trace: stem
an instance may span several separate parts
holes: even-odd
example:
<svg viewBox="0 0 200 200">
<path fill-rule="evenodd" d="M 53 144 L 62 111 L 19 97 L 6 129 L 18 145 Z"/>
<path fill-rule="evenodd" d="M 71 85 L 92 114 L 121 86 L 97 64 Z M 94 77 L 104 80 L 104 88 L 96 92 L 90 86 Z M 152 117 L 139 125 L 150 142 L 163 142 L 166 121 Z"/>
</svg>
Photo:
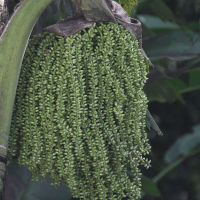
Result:
<svg viewBox="0 0 200 200">
<path fill-rule="evenodd" d="M 169 165 L 165 168 L 158 174 L 152 179 L 154 183 L 156 183 L 162 178 L 169 172 L 177 166 L 186 159 L 196 154 L 200 153 L 200 149 L 196 149 L 198 150 L 195 150 L 190 153 L 186 156 L 180 158 L 176 160 Z"/>
<path fill-rule="evenodd" d="M 31 177 L 27 185 L 27 186 L 24 191 L 23 191 L 21 195 L 20 200 L 24 200 L 25 197 L 27 193 L 30 188 L 32 183 L 32 180 Z"/>
<path fill-rule="evenodd" d="M 186 156 L 184 156 L 176 160 L 169 165 L 165 168 L 151 180 L 155 183 L 159 183 L 157 182 L 160 181 L 161 177 L 162 179 L 163 177 L 177 166 L 186 159 L 196 154 L 200 153 L 200 149 L 196 149 L 198 150 L 195 150 L 190 153 Z M 146 196 L 146 194 L 144 191 L 141 195 L 141 199 Z"/>
<path fill-rule="evenodd" d="M 181 157 L 183 158 L 180 158 L 171 163 L 170 165 L 165 168 L 158 174 L 153 178 L 153 182 L 156 183 L 169 172 L 182 162 L 185 160 L 185 157 Z"/>
</svg>

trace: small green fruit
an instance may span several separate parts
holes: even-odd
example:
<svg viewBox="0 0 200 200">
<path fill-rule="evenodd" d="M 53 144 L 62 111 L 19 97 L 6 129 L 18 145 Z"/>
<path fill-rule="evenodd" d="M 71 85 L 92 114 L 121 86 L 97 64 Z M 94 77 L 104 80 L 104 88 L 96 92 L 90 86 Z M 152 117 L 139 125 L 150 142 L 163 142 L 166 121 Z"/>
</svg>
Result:
<svg viewBox="0 0 200 200">
<path fill-rule="evenodd" d="M 140 165 L 150 166 L 144 155 L 149 154 L 150 148 L 145 130 L 145 123 L 147 104 L 147 100 L 143 93 L 143 87 L 146 81 L 146 65 L 142 56 L 135 37 L 120 25 L 112 23 L 105 24 L 95 24 L 90 28 L 84 29 L 69 37 L 63 37 L 50 33 L 43 33 L 35 37 L 29 42 L 22 66 L 16 97 L 11 127 L 10 146 L 10 155 L 17 155 L 20 164 L 27 165 L 33 173 L 33 180 L 38 180 L 38 173 L 42 179 L 49 172 L 55 185 L 62 181 L 69 186 L 74 197 L 84 199 L 121 199 L 127 196 L 131 199 L 137 199 L 140 195 Z M 129 179 L 126 173 L 128 165 L 134 174 L 133 182 Z"/>
</svg>

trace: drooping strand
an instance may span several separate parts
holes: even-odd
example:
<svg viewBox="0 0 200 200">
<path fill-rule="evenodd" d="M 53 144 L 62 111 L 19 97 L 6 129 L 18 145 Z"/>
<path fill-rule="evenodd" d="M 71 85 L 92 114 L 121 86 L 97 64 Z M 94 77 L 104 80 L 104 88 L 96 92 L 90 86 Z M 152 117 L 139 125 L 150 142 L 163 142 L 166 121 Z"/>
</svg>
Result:
<svg viewBox="0 0 200 200">
<path fill-rule="evenodd" d="M 141 160 L 141 152 L 140 148 L 141 144 L 140 130 L 141 118 L 139 113 L 138 115 L 142 101 L 140 101 L 141 92 L 140 91 L 140 85 L 139 74 L 140 70 L 137 64 L 137 57 L 133 54 L 135 54 L 130 48 L 127 54 L 127 58 L 129 53 L 130 56 L 129 63 L 128 62 L 127 67 L 125 71 L 122 75 L 125 79 L 125 84 L 129 99 L 126 113 L 129 113 L 130 118 L 130 122 L 127 119 L 125 123 L 129 122 L 128 126 L 135 132 L 129 135 L 129 146 L 131 153 L 130 155 L 129 153 L 130 159 L 129 163 L 131 167 L 131 169 L 134 173 L 135 176 L 134 181 L 138 187 L 140 183 L 140 179 L 139 176 L 141 175 L 139 169 L 138 169 L 140 158 Z M 132 39 L 129 44 L 132 49 L 134 45 L 133 41 L 133 38 L 130 39 Z M 135 145 L 134 147 L 133 145 L 130 141 L 134 141 Z M 125 42 L 124 46 L 128 46 Z M 138 77 L 135 80 L 134 77 Z"/>
<path fill-rule="evenodd" d="M 31 63 L 34 57 L 36 57 L 36 51 L 38 44 L 42 39 L 41 37 L 34 37 L 34 39 L 29 41 L 24 62 L 24 67 L 21 68 L 20 76 L 19 78 L 17 91 L 18 91 L 16 94 L 14 107 L 13 112 L 13 116 L 11 125 L 11 129 L 9 139 L 9 145 L 8 159 L 11 160 L 12 156 L 16 156 L 19 155 L 19 148 L 20 144 L 19 142 L 22 137 L 20 133 L 21 125 L 21 121 L 23 117 L 24 106 L 23 105 L 23 100 L 26 92 L 27 86 L 27 81 L 29 81 L 25 78 L 27 77 L 27 73 L 30 73 L 31 68 L 28 67 Z"/>
<path fill-rule="evenodd" d="M 149 153 L 150 147 L 145 130 L 145 120 L 147 101 L 142 89 L 146 80 L 146 67 L 135 37 L 120 25 L 109 23 L 104 24 L 96 23 L 91 27 L 83 30 L 69 37 L 63 37 L 50 33 L 44 33 L 32 40 L 32 45 L 26 54 L 22 67 L 22 71 L 16 98 L 11 130 L 10 145 L 13 144 L 13 151 L 19 152 L 19 163 L 28 165 L 33 174 L 33 179 L 38 180 L 38 173 L 42 179 L 50 172 L 54 185 L 59 185 L 62 180 L 70 187 L 73 197 L 84 199 L 121 199 L 126 196 L 133 200 L 139 198 L 141 182 L 139 166 L 143 165 L 148 168 L 149 162 L 144 156 Z M 126 171 L 128 166 L 134 174 L 132 182 L 128 177 Z"/>
<path fill-rule="evenodd" d="M 97 92 L 98 100 L 98 110 L 97 110 L 99 121 L 99 127 L 101 131 L 101 133 L 100 131 L 101 136 L 105 142 L 105 148 L 106 146 L 108 160 L 106 161 L 108 164 L 106 171 L 106 176 L 104 176 L 105 185 L 108 189 L 108 195 L 107 199 L 114 198 L 113 193 L 112 191 L 114 187 L 115 181 L 113 175 L 112 177 L 113 171 L 110 165 L 110 160 L 113 156 L 110 152 L 112 145 L 115 145 L 114 137 L 110 129 L 109 128 L 108 124 L 105 123 L 105 118 L 106 116 L 104 110 L 105 112 L 106 106 L 105 101 L 106 95 L 108 91 L 106 91 L 105 82 L 105 67 L 104 58 L 102 52 L 104 50 L 103 45 L 105 42 L 105 34 L 103 38 L 102 35 L 103 37 L 102 30 L 101 28 L 96 30 L 96 32 L 99 32 L 99 36 L 96 37 L 96 45 L 97 43 L 95 50 L 95 58 L 98 62 L 97 69 L 99 78 L 98 79 L 98 88 Z M 112 148 L 115 149 L 115 146 Z"/>
<path fill-rule="evenodd" d="M 101 29 L 99 26 L 99 31 L 102 31 L 102 34 L 103 38 L 99 37 L 99 39 L 104 41 L 98 42 L 100 51 L 101 53 L 98 54 L 101 60 L 101 65 L 100 67 L 104 70 L 104 74 L 103 78 L 105 75 L 104 84 L 104 91 L 107 91 L 103 94 L 105 103 L 105 108 L 104 110 L 108 112 L 103 114 L 108 117 L 108 113 L 110 113 L 110 117 L 113 118 L 113 109 L 111 109 L 111 105 L 113 105 L 111 101 L 112 96 L 113 98 L 113 103 L 115 100 L 115 95 L 113 94 L 113 90 L 115 90 L 115 86 L 113 83 L 115 79 L 113 72 L 113 70 L 111 70 L 111 63 L 113 63 L 112 56 L 109 60 L 109 57 L 112 53 L 112 46 L 110 43 L 111 40 L 109 32 L 110 30 L 105 27 Z M 118 187 L 115 191 L 112 191 L 114 187 L 114 185 L 116 189 L 116 184 L 118 173 L 121 173 L 123 166 L 124 165 L 118 164 L 122 158 L 124 156 L 120 154 L 122 153 L 123 149 L 120 147 L 120 143 L 119 134 L 116 127 L 113 130 L 112 125 L 108 128 L 109 132 L 108 135 L 112 135 L 111 137 L 109 136 L 110 140 L 107 139 L 107 143 L 113 145 L 109 145 L 109 151 L 108 153 L 111 167 L 115 165 L 117 173 L 117 176 L 116 174 L 110 175 L 108 173 L 108 180 L 112 181 L 111 182 L 107 181 L 106 180 L 107 186 L 110 185 L 110 196 L 113 196 L 113 192 L 115 192 L 119 199 L 122 194 L 121 199 L 123 195 L 124 195 L 122 190 L 120 195 L 119 195 L 121 188 L 119 186 L 120 183 L 118 181 Z M 121 153 L 118 153 L 118 157 L 116 157 L 116 150 L 121 152 Z M 105 78 L 109 78 L 111 82 L 109 83 Z M 113 167 L 110 171 L 114 172 Z M 110 100 L 110 105 L 108 104 L 109 102 Z M 114 152 L 115 156 L 113 154 Z M 114 160 L 115 158 L 116 162 Z M 110 121 L 109 119 L 108 122 Z M 112 131 L 115 130 L 114 132 Z"/>
<path fill-rule="evenodd" d="M 90 132 L 93 145 L 94 144 L 96 153 L 93 156 L 93 162 L 92 164 L 94 172 L 93 171 L 93 176 L 96 180 L 95 179 L 96 184 L 95 185 L 97 189 L 96 190 L 96 198 L 101 199 L 106 199 L 107 195 L 107 189 L 104 184 L 104 178 L 103 178 L 107 172 L 108 165 L 107 164 L 107 148 L 105 147 L 105 143 L 103 139 L 99 125 L 99 119 L 97 109 L 98 111 L 98 98 L 97 94 L 98 88 L 98 76 L 97 65 L 98 67 L 93 51 L 93 46 L 92 39 L 90 36 L 89 38 L 91 45 L 87 45 L 86 48 L 86 54 L 88 65 L 87 63 L 88 75 L 88 86 L 87 90 L 88 98 L 88 102 L 89 108 L 88 113 L 90 120 Z M 90 29 L 88 32 L 89 35 L 93 35 L 93 29 Z"/>
<path fill-rule="evenodd" d="M 79 73 L 76 67 L 76 50 L 75 46 L 72 46 L 70 58 L 71 62 L 71 64 L 69 70 L 70 75 L 69 78 L 69 83 L 70 87 L 69 90 L 70 94 L 69 97 L 71 102 L 70 113 L 70 125 L 72 129 L 72 133 L 73 138 L 72 139 L 74 146 L 75 165 L 75 169 L 77 180 L 77 185 L 76 192 L 75 196 L 79 195 L 83 198 L 86 198 L 87 193 L 86 195 L 84 188 L 86 186 L 83 179 L 82 178 L 81 168 L 84 162 L 83 161 L 85 157 L 85 153 L 83 148 L 84 144 L 83 138 L 82 135 L 83 135 L 82 131 L 80 127 L 81 123 L 81 115 L 80 100 L 81 102 L 80 88 L 78 80 L 78 73 Z M 75 40 L 76 35 L 72 35 L 72 36 Z"/>
<path fill-rule="evenodd" d="M 71 107 L 72 103 L 69 92 L 71 87 L 70 84 L 71 70 L 70 72 L 71 64 L 71 51 L 73 51 L 73 45 L 76 40 L 74 39 L 69 38 L 65 38 L 64 44 L 64 48 L 62 56 L 63 60 L 62 59 L 62 64 L 64 68 L 64 72 L 62 72 L 66 74 L 67 85 L 66 83 L 66 91 L 62 90 L 66 96 L 65 109 L 65 113 L 62 114 L 65 119 L 66 128 L 64 128 L 65 132 L 65 135 L 63 135 L 63 156 L 65 161 L 65 165 L 63 178 L 64 184 L 66 181 L 75 197 L 79 192 L 77 188 L 78 182 L 76 174 L 75 161 L 74 147 L 73 134 L 71 123 L 70 112 L 71 114 Z"/>
<path fill-rule="evenodd" d="M 114 140 L 118 141 L 118 145 L 117 148 L 118 148 L 120 153 L 117 154 L 120 156 L 120 162 L 118 166 L 114 172 L 115 178 L 118 183 L 118 188 L 121 188 L 116 191 L 116 192 L 119 199 L 123 197 L 124 197 L 124 193 L 123 189 L 127 187 L 128 185 L 129 189 L 131 186 L 130 186 L 125 183 L 124 182 L 125 178 L 127 178 L 126 172 L 126 168 L 123 166 L 127 163 L 123 161 L 125 161 L 126 155 L 125 149 L 123 149 L 123 144 L 126 148 L 126 144 L 125 139 L 126 137 L 122 131 L 120 132 L 118 128 L 118 132 L 120 133 L 114 135 L 116 139 Z M 120 79 L 117 80 L 116 77 L 117 77 L 115 72 L 117 65 L 112 71 L 112 67 L 110 64 L 110 70 L 109 74 L 111 75 L 113 81 L 112 82 L 112 87 L 111 87 L 115 92 L 115 97 L 117 97 L 118 98 L 114 99 L 115 104 L 113 109 L 114 117 L 116 117 L 116 106 L 118 103 L 118 106 L 122 108 L 123 106 L 123 104 L 121 104 L 120 99 L 123 99 L 123 102 L 126 98 L 124 95 L 123 89 L 121 89 L 120 93 L 118 92 L 117 94 L 117 81 L 119 81 Z M 120 55 L 121 58 L 123 58 L 123 52 L 120 51 L 121 54 L 117 54 L 119 48 L 118 45 L 120 45 L 117 41 L 116 43 L 115 50 L 114 54 Z M 123 112 L 121 109 L 121 113 L 117 113 L 121 120 L 123 119 Z M 123 67 L 123 62 L 121 62 L 120 66 Z M 119 124 L 119 121 L 116 123 Z M 123 139 L 123 141 L 119 141 Z M 121 92 L 121 95 L 117 95 L 120 94 Z M 110 61 L 108 64 L 109 65 Z M 118 139 L 117 137 L 118 135 Z"/>
<path fill-rule="evenodd" d="M 54 34 L 50 34 L 46 36 L 49 44 L 46 48 L 45 51 L 48 55 L 43 58 L 43 62 L 39 76 L 40 81 L 39 82 L 40 86 L 38 91 L 39 97 L 38 101 L 39 107 L 40 117 L 41 115 L 40 122 L 40 130 L 43 134 L 44 132 L 44 137 L 43 141 L 45 145 L 44 146 L 41 158 L 41 170 L 40 174 L 43 179 L 47 173 L 50 173 L 52 178 L 56 172 L 53 166 L 56 161 L 54 157 L 56 142 L 56 138 L 57 130 L 55 125 L 54 122 L 56 120 L 55 115 L 55 98 L 54 93 L 56 92 L 57 82 L 56 72 L 55 59 L 55 51 L 57 50 L 58 46 L 57 42 L 52 42 L 56 40 L 56 36 Z"/>
<path fill-rule="evenodd" d="M 33 154 L 31 155 L 30 156 L 30 160 L 29 167 L 33 173 L 33 179 L 38 179 L 37 174 L 40 173 L 41 169 L 41 163 L 42 159 L 41 159 L 43 154 L 44 148 L 43 143 L 44 145 L 44 135 L 39 126 L 38 126 L 41 120 L 41 116 L 39 106 L 39 100 L 41 97 L 39 93 L 38 92 L 39 89 L 42 85 L 43 93 L 43 98 L 48 92 L 46 86 L 47 85 L 46 78 L 42 80 L 41 79 L 41 72 L 45 71 L 47 69 L 46 65 L 46 60 L 48 59 L 47 50 L 49 47 L 49 42 L 51 45 L 51 41 L 49 41 L 48 36 L 46 38 L 44 35 L 44 38 L 40 44 L 38 53 L 39 55 L 39 63 L 38 70 L 31 70 L 35 73 L 32 74 L 33 82 L 33 90 L 35 91 L 33 94 L 33 105 L 30 106 L 30 113 L 28 113 L 32 116 L 30 118 L 31 122 L 34 126 L 34 130 L 35 130 L 32 134 L 32 141 L 31 146 Z M 45 75 L 43 73 L 43 77 L 46 77 L 44 76 L 48 73 L 47 71 Z M 35 114 L 30 114 L 33 113 Z"/>
<path fill-rule="evenodd" d="M 37 90 L 35 85 L 36 85 L 35 77 L 36 73 L 38 73 L 40 66 L 40 60 L 43 55 L 42 49 L 41 45 L 37 44 L 37 52 L 35 49 L 36 55 L 37 53 L 38 60 L 32 60 L 29 64 L 28 68 L 30 68 L 30 70 L 27 74 L 25 84 L 26 82 L 27 87 L 25 95 L 23 99 L 22 98 L 22 103 L 24 108 L 23 113 L 23 117 L 21 121 L 21 131 L 20 129 L 21 138 L 20 142 L 21 144 L 19 148 L 20 152 L 19 157 L 19 163 L 22 164 L 26 164 L 30 166 L 32 166 L 32 160 L 35 155 L 37 151 L 35 152 L 31 151 L 34 150 L 33 143 L 33 136 L 38 133 L 37 132 L 37 120 L 36 115 L 39 116 L 37 112 L 37 105 L 35 104 L 35 100 L 38 96 L 34 94 Z M 37 141 L 40 140 L 36 137 L 34 137 L 34 142 L 35 140 L 34 146 L 35 144 L 37 148 Z M 32 168 L 32 169 L 37 171 L 36 166 Z M 39 158 L 34 157 L 37 159 Z M 31 105 L 34 104 L 34 106 Z"/>
<path fill-rule="evenodd" d="M 56 185 L 59 185 L 62 180 L 62 178 L 64 171 L 65 165 L 63 151 L 63 139 L 66 143 L 66 147 L 70 144 L 69 140 L 67 137 L 66 133 L 67 129 L 65 121 L 65 108 L 66 96 L 65 92 L 67 87 L 67 77 L 65 71 L 65 66 L 62 65 L 64 48 L 63 49 L 64 38 L 58 37 L 56 37 L 57 47 L 56 51 L 55 52 L 55 56 L 56 58 L 54 63 L 55 67 L 55 76 L 57 77 L 56 82 L 56 88 L 55 93 L 52 94 L 54 97 L 55 110 L 54 115 L 54 125 L 57 132 L 55 135 L 54 140 L 55 146 L 55 150 L 53 154 L 53 159 L 55 162 L 53 163 L 53 167 L 55 170 L 55 174 L 52 175 L 53 180 Z"/>
<path fill-rule="evenodd" d="M 82 48 L 83 56 L 82 54 L 83 62 L 83 70 L 85 85 L 85 97 L 84 99 L 85 105 L 83 108 L 84 115 L 82 115 L 82 125 L 84 142 L 85 142 L 87 150 L 87 164 L 86 162 L 88 172 L 86 173 L 90 176 L 86 177 L 89 188 L 94 190 L 95 191 L 96 186 L 95 185 L 96 183 L 93 172 L 94 171 L 94 167 L 92 164 L 95 156 L 96 159 L 97 155 L 96 151 L 97 152 L 93 137 L 91 133 L 90 125 L 91 121 L 91 117 L 89 114 L 89 108 L 88 103 L 89 99 L 87 93 L 88 95 L 89 89 L 89 78 L 90 78 L 89 74 L 89 70 L 87 66 L 89 61 L 88 59 L 92 56 L 95 56 L 92 54 L 91 56 L 90 51 L 88 54 L 87 47 L 88 44 L 88 48 L 92 48 L 93 44 L 92 45 L 91 39 L 96 35 L 92 32 L 91 31 L 89 36 L 85 30 L 83 30 L 82 41 Z M 96 197 L 94 192 L 89 194 L 89 198 L 94 199 L 98 198 Z M 91 37 L 90 39 L 87 37 Z"/>
<path fill-rule="evenodd" d="M 119 196 L 119 199 L 123 197 L 124 196 L 124 192 L 123 189 L 120 191 L 121 188 L 126 188 L 127 186 L 131 189 L 132 186 L 126 181 L 124 181 L 128 178 L 126 172 L 126 168 L 123 166 L 126 166 L 126 159 L 127 155 L 126 148 L 127 144 L 126 143 L 125 129 L 123 130 L 118 129 L 118 147 L 121 155 L 121 160 L 118 166 L 117 170 L 114 170 L 118 184 L 120 185 L 120 190 L 119 188 L 120 194 L 117 190 L 117 196 Z M 120 121 L 119 119 L 117 122 L 118 128 L 120 127 L 119 125 L 121 119 L 122 122 L 124 116 L 122 108 L 123 107 L 123 103 L 126 99 L 123 89 L 120 90 L 120 93 L 118 89 L 118 83 L 123 80 L 121 79 L 116 79 L 117 75 L 116 71 L 120 71 L 117 69 L 119 68 L 116 64 L 112 71 L 112 65 L 110 68 L 110 74 L 112 75 L 113 81 L 112 87 L 115 92 L 116 99 L 114 100 L 115 102 L 113 112 L 114 110 L 114 118 L 119 117 Z M 116 42 L 115 50 L 114 55 L 120 56 L 122 62 L 119 63 L 119 65 L 122 69 L 124 66 L 123 60 L 124 52 L 120 49 L 121 45 L 120 42 Z M 122 38 L 124 38 L 123 34 L 122 33 Z M 119 110 L 117 113 L 117 109 Z M 117 120 L 116 118 L 115 121 Z"/>
</svg>

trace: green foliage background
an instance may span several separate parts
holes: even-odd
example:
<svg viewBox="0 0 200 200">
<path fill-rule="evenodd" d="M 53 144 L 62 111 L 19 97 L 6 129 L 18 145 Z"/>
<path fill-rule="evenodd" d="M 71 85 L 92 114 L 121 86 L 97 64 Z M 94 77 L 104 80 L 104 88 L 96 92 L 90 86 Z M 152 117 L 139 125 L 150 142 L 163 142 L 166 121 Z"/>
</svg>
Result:
<svg viewBox="0 0 200 200">
<path fill-rule="evenodd" d="M 200 19 L 200 4 L 198 0 L 142 0 L 138 1 L 138 6 L 132 6 L 137 2 L 128 0 L 119 2 L 125 5 L 125 9 L 130 13 L 130 17 L 139 19 L 143 27 L 143 48 L 155 67 L 150 69 L 147 83 L 144 89 L 150 102 L 149 109 L 155 120 L 164 134 L 164 137 L 158 137 L 153 129 L 149 131 L 149 136 L 152 148 L 152 153 L 150 157 L 152 161 L 152 168 L 147 170 L 143 169 L 142 189 L 143 189 L 142 199 L 145 200 L 200 200 L 200 171 L 199 173 L 200 164 L 199 154 L 200 150 L 199 132 L 200 118 L 200 35 L 199 17 Z M 15 161 L 9 167 L 8 171 L 7 186 L 7 191 L 12 194 L 7 194 L 7 200 L 27 199 L 34 200 L 38 199 L 45 200 L 61 199 L 71 199 L 71 193 L 62 186 L 58 187 L 57 190 L 51 186 L 48 176 L 45 182 L 30 182 L 31 175 L 26 167 L 19 167 Z M 32 33 L 33 35 L 39 33 L 43 27 L 57 22 L 75 13 L 76 9 L 69 0 L 56 0 L 47 8 L 38 21 Z M 10 12 L 12 12 L 13 6 L 19 1 L 14 1 L 10 7 Z M 127 171 L 131 178 L 131 173 Z"/>
</svg>

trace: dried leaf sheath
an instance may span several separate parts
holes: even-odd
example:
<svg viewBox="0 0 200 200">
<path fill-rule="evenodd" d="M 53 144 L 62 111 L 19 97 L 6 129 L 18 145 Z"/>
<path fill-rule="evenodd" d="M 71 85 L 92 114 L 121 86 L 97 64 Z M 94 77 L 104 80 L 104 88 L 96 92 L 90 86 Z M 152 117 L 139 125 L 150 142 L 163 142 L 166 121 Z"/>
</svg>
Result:
<svg viewBox="0 0 200 200">
<path fill-rule="evenodd" d="M 43 178 L 49 172 L 56 186 L 61 181 L 69 185 L 74 197 L 85 199 L 121 199 L 127 196 L 131 199 L 137 199 L 140 195 L 140 172 L 139 168 L 140 164 L 149 166 L 149 161 L 143 157 L 150 152 L 150 148 L 145 130 L 145 123 L 147 100 L 143 93 L 142 89 L 146 80 L 146 67 L 135 36 L 119 25 L 112 23 L 103 24 L 95 23 L 92 27 L 84 29 L 69 37 L 63 37 L 50 33 L 45 33 L 34 38 L 29 44 L 22 68 L 24 71 L 20 77 L 20 83 L 17 90 L 23 92 L 18 94 L 15 103 L 16 108 L 13 117 L 10 141 L 11 153 L 18 148 L 17 152 L 20 164 L 27 164 L 33 173 L 33 179 L 38 180 L 37 173 Z M 126 172 L 126 166 L 130 166 L 135 175 L 131 183 Z M 30 56 L 33 51 L 34 58 Z M 21 115 L 20 121 L 16 119 Z"/>
</svg>

